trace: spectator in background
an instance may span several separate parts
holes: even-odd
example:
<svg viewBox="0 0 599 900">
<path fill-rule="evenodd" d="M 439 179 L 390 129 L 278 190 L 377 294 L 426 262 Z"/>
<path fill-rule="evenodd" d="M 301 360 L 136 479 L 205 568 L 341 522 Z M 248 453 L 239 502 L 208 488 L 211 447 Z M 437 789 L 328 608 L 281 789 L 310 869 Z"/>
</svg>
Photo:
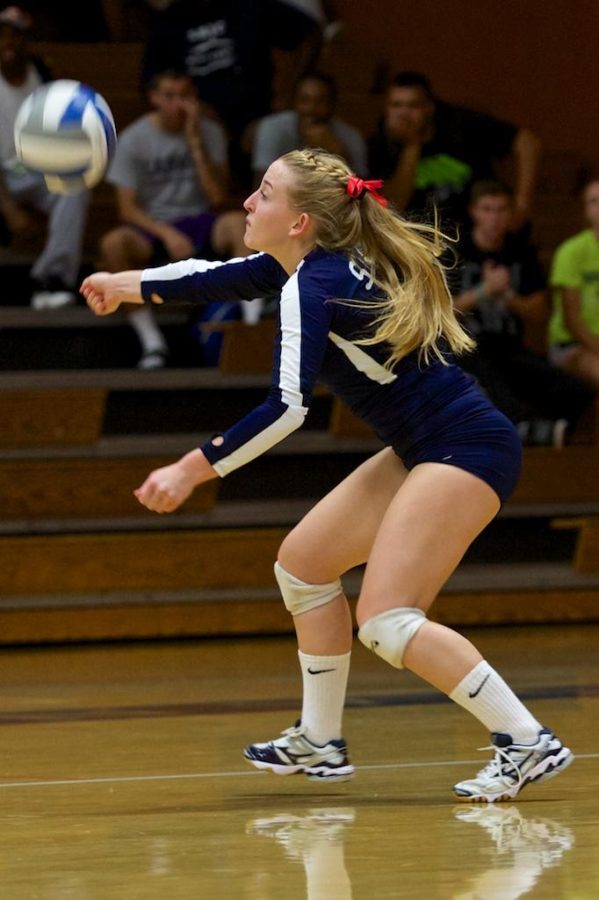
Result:
<svg viewBox="0 0 599 900">
<path fill-rule="evenodd" d="M 333 78 L 326 74 L 316 72 L 303 75 L 297 86 L 292 109 L 270 115 L 262 119 L 257 126 L 253 143 L 252 164 L 255 185 L 259 184 L 265 172 L 274 160 L 292 150 L 307 148 L 321 148 L 344 158 L 356 174 L 365 175 L 367 170 L 367 158 L 365 141 L 359 131 L 333 115 L 337 99 L 337 87 Z"/>
<path fill-rule="evenodd" d="M 437 99 L 426 76 L 417 72 L 403 71 L 394 78 L 388 90 L 382 120 L 369 145 L 369 168 L 372 174 L 385 180 L 385 193 L 400 211 L 430 215 L 432 205 L 440 211 L 442 225 L 467 221 L 468 194 L 474 181 L 496 177 L 495 163 L 511 156 L 514 163 L 514 204 L 511 228 L 518 228 L 529 222 L 537 175 L 540 142 L 532 132 L 491 116 L 449 104 Z"/>
<path fill-rule="evenodd" d="M 101 241 L 102 264 L 109 271 L 144 268 L 150 264 L 175 261 L 194 256 L 223 257 L 245 256 L 249 253 L 243 241 L 246 217 L 238 211 L 221 211 L 227 199 L 228 179 L 227 143 L 223 127 L 204 115 L 193 83 L 187 74 L 173 70 L 168 70 L 153 77 L 148 96 L 154 111 L 140 117 L 122 132 L 106 179 L 116 187 L 117 204 L 122 224 L 106 234 Z M 129 310 L 128 319 L 140 341 L 142 350 L 139 368 L 158 368 L 165 364 L 168 353 L 167 344 L 150 308 L 146 306 Z"/>
<path fill-rule="evenodd" d="M 295 6 L 280 0 L 175 0 L 163 11 L 156 14 L 147 39 L 142 67 L 142 79 L 145 84 L 152 75 L 167 68 L 182 68 L 191 76 L 204 102 L 211 106 L 227 130 L 231 141 L 231 162 L 240 183 L 237 187 L 245 192 L 251 179 L 248 157 L 243 144 L 243 135 L 250 123 L 271 112 L 274 68 L 272 54 L 273 47 L 285 50 L 293 58 L 289 70 L 289 84 L 284 90 L 287 106 L 292 86 L 301 72 L 314 65 L 322 40 L 322 30 L 316 20 Z"/>
<path fill-rule="evenodd" d="M 589 227 L 567 240 L 558 247 L 553 258 L 550 277 L 553 299 L 553 310 L 550 322 L 550 359 L 565 371 L 582 379 L 599 390 L 599 178 L 594 178 L 585 187 L 583 197 L 585 217 Z"/>
<path fill-rule="evenodd" d="M 473 224 L 471 233 L 464 236 L 459 243 L 459 266 L 454 287 L 454 306 L 466 316 L 465 324 L 477 342 L 476 351 L 459 359 L 460 365 L 472 374 L 495 405 L 516 424 L 524 444 L 562 446 L 567 427 L 573 428 L 581 414 L 592 400 L 592 393 L 583 383 L 559 370 L 542 357 L 532 352 L 525 344 L 525 328 L 527 324 L 542 323 L 547 321 L 546 281 L 533 247 L 520 236 L 509 231 L 513 216 L 513 202 L 509 188 L 496 181 L 483 181 L 473 185 L 469 210 Z"/>
<path fill-rule="evenodd" d="M 89 195 L 87 191 L 69 196 L 52 195 L 47 189 L 43 177 L 25 169 L 16 156 L 13 134 L 15 118 L 20 105 L 35 88 L 51 79 L 50 71 L 28 51 L 28 34 L 32 21 L 28 13 L 15 5 L 0 10 L 0 211 L 10 235 L 15 237 L 31 235 L 37 231 L 40 211 L 47 219 L 47 229 L 44 248 L 32 266 L 31 275 L 33 290 L 30 302 L 35 309 L 58 308 L 75 302 L 81 262 L 82 245 Z"/>
</svg>

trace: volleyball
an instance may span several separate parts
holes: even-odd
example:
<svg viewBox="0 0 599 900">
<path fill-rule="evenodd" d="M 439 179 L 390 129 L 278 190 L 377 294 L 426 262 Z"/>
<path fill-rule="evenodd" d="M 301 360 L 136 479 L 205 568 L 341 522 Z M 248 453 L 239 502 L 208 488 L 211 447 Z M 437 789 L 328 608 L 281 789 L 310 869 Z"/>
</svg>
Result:
<svg viewBox="0 0 599 900">
<path fill-rule="evenodd" d="M 20 107 L 15 121 L 14 138 L 17 157 L 28 170 L 42 174 L 50 192 L 58 194 L 72 194 L 94 186 L 102 179 L 116 146 L 116 129 L 112 113 L 105 99 L 92 88 L 78 81 L 63 79 L 41 85 L 28 96 Z"/>
</svg>

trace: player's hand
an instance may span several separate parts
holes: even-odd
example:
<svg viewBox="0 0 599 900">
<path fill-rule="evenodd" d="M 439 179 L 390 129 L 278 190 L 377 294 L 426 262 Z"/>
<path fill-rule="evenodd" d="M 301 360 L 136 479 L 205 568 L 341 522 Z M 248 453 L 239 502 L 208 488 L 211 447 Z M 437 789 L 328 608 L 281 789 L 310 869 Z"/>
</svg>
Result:
<svg viewBox="0 0 599 900">
<path fill-rule="evenodd" d="M 202 110 L 199 99 L 190 97 L 180 100 L 180 105 L 185 115 L 185 133 L 188 140 L 194 140 L 198 139 L 200 131 L 202 116 Z"/>
<path fill-rule="evenodd" d="M 143 303 L 140 287 L 141 281 L 141 271 L 136 271 L 115 273 L 97 272 L 85 278 L 80 287 L 80 292 L 85 299 L 90 309 L 98 316 L 108 315 L 118 309 L 121 303 Z"/>
<path fill-rule="evenodd" d="M 159 513 L 169 513 L 174 511 L 186 501 L 196 487 L 200 484 L 217 477 L 217 474 L 200 450 L 194 450 L 175 463 L 155 470 L 149 475 L 141 486 L 133 492 L 138 501 L 149 510 Z"/>
</svg>

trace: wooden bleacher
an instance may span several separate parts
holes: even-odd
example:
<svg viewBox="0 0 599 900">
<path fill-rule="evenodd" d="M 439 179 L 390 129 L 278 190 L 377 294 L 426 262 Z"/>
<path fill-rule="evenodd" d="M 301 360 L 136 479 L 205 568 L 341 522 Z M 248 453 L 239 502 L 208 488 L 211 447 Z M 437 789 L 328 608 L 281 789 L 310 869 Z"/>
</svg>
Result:
<svg viewBox="0 0 599 900">
<path fill-rule="evenodd" d="M 171 404 L 168 398 L 184 390 L 187 403 L 203 405 L 208 419 L 222 406 L 236 408 L 268 389 L 268 374 L 239 371 L 255 365 L 255 345 L 242 339 L 247 325 L 230 330 L 236 373 L 192 369 L 151 372 L 104 370 L 8 372 L 0 376 L 0 399 L 9 398 L 14 415 L 6 408 L 0 459 L 0 489 L 3 501 L 0 517 L 0 641 L 7 643 L 290 631 L 290 622 L 278 598 L 272 567 L 277 548 L 286 531 L 324 491 L 381 445 L 368 431 L 355 431 L 351 416 L 325 393 L 319 395 L 321 427 L 301 430 L 239 475 L 203 487 L 181 510 L 169 517 L 154 516 L 135 503 L 131 492 L 152 468 L 167 463 L 206 438 L 210 431 L 164 432 L 128 434 L 130 415 L 145 396 L 153 399 L 157 420 Z M 583 521 L 584 553 L 572 539 L 572 528 L 562 530 L 567 547 L 558 560 L 533 558 L 512 564 L 500 546 L 492 562 L 467 561 L 448 583 L 434 613 L 441 622 L 468 624 L 599 619 L 599 542 L 595 516 L 599 511 L 599 483 L 596 478 L 599 447 L 580 445 L 560 450 L 527 449 L 522 480 L 514 497 L 489 530 L 511 531 L 521 519 L 532 524 L 574 517 Z M 106 409 L 127 402 L 122 433 L 106 432 Z M 359 571 L 348 576 L 347 591 L 355 598 L 359 589 Z M 65 417 L 69 409 L 76 411 L 77 441 Z M 91 318 L 88 329 L 109 327 Z M 44 410 L 44 419 L 30 415 L 33 409 Z"/>
</svg>

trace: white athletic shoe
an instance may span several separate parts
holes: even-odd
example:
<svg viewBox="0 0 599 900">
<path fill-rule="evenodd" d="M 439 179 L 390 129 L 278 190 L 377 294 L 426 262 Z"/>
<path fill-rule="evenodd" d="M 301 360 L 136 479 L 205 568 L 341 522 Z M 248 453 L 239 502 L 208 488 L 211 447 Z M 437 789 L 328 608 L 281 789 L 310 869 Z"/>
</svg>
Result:
<svg viewBox="0 0 599 900">
<path fill-rule="evenodd" d="M 137 364 L 136 368 L 139 370 L 145 370 L 145 371 L 161 369 L 167 365 L 168 357 L 168 352 L 166 349 L 159 348 L 147 351 L 144 351 Z"/>
<path fill-rule="evenodd" d="M 510 734 L 496 733 L 491 734 L 492 745 L 481 750 L 493 749 L 495 753 L 493 759 L 473 779 L 460 782 L 454 785 L 453 791 L 458 799 L 464 801 L 489 802 L 511 800 L 529 783 L 544 781 L 558 774 L 573 761 L 574 756 L 549 729 L 543 728 L 539 733 L 537 741 L 532 744 L 515 744 Z"/>
<path fill-rule="evenodd" d="M 333 740 L 322 746 L 315 745 L 305 735 L 305 728 L 298 722 L 295 726 L 284 731 L 280 738 L 264 743 L 251 744 L 243 750 L 244 757 L 257 768 L 268 770 L 280 775 L 305 773 L 310 780 L 339 782 L 349 780 L 354 777 L 354 768 L 350 762 L 344 739 Z"/>
</svg>

